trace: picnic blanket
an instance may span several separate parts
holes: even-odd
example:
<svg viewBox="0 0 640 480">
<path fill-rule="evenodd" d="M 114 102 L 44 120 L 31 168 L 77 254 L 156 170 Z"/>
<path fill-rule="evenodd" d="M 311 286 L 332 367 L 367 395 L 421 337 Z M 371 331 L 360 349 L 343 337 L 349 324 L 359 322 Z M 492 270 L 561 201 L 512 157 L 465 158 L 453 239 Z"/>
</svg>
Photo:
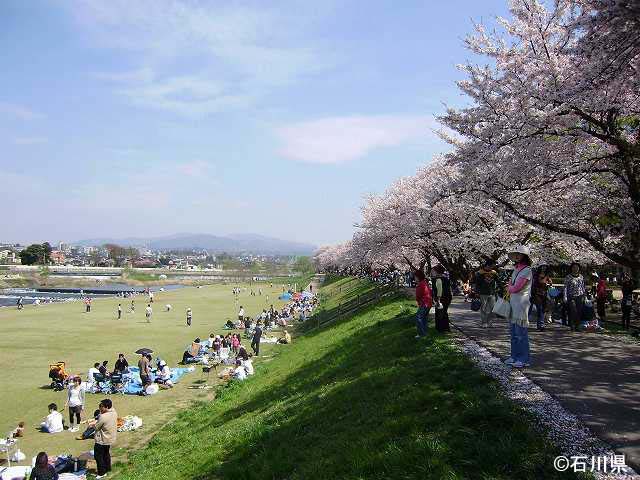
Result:
<svg viewBox="0 0 640 480">
<path fill-rule="evenodd" d="M 129 367 L 129 379 L 124 393 L 131 394 L 140 394 L 142 391 L 142 384 L 139 373 L 138 367 Z M 189 372 L 195 370 L 192 368 L 184 368 L 179 367 L 171 369 L 171 381 L 175 384 L 185 375 Z M 151 377 L 152 382 L 155 381 L 155 376 L 152 372 Z"/>
</svg>

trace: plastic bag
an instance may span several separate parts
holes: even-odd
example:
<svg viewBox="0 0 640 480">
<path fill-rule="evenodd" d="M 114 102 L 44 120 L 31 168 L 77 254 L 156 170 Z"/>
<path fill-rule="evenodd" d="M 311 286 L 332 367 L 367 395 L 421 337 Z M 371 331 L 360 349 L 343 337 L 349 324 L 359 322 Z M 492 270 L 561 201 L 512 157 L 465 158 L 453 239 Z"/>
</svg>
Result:
<svg viewBox="0 0 640 480">
<path fill-rule="evenodd" d="M 482 303 L 480 299 L 479 298 L 475 298 L 471 301 L 470 308 L 473 311 L 478 311 L 481 309 Z"/>
<path fill-rule="evenodd" d="M 511 311 L 511 306 L 509 302 L 502 298 L 498 298 L 496 302 L 492 311 L 495 315 L 500 317 L 509 318 Z"/>
<path fill-rule="evenodd" d="M 14 462 L 20 462 L 26 459 L 26 455 L 19 449 L 18 450 L 14 452 L 14 453 L 11 457 L 11 461 Z"/>
</svg>

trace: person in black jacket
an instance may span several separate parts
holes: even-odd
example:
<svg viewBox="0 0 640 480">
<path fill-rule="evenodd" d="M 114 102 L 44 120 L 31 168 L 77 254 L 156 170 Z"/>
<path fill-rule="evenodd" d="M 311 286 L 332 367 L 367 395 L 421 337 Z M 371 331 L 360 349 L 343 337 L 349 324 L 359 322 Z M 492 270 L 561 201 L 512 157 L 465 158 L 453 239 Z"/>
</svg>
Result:
<svg viewBox="0 0 640 480">
<path fill-rule="evenodd" d="M 452 300 L 452 293 L 450 279 L 448 274 L 442 265 L 439 264 L 433 267 L 433 277 L 432 281 L 433 301 L 436 307 L 435 322 L 437 331 L 441 332 L 450 331 L 448 311 L 449 306 Z"/>
<path fill-rule="evenodd" d="M 621 285 L 622 295 L 621 307 L 622 313 L 622 319 L 623 329 L 629 330 L 631 317 L 633 298 L 633 291 L 635 286 L 633 281 L 629 274 L 625 273 L 623 277 Z"/>
</svg>

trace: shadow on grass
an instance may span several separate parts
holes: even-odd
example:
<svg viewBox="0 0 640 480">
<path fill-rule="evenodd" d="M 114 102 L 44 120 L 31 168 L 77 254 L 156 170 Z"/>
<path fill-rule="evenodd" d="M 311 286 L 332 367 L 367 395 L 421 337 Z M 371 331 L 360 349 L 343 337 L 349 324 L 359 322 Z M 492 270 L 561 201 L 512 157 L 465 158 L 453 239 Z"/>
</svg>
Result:
<svg viewBox="0 0 640 480">
<path fill-rule="evenodd" d="M 531 429 L 527 416 L 496 394 L 496 385 L 451 348 L 446 337 L 431 335 L 425 342 L 413 340 L 414 312 L 401 302 L 386 301 L 354 319 L 333 326 L 324 339 L 312 339 L 304 347 L 309 350 L 309 358 L 290 374 L 249 396 L 246 401 L 198 425 L 190 434 L 206 439 L 207 432 L 244 420 L 245 426 L 237 430 L 221 458 L 211 458 L 200 465 L 198 478 L 261 479 L 361 478 L 446 479 L 502 479 L 577 478 L 570 474 L 560 474 L 553 469 L 552 462 L 556 453 Z M 224 395 L 234 395 L 244 388 L 251 388 L 249 382 L 229 389 Z"/>
</svg>

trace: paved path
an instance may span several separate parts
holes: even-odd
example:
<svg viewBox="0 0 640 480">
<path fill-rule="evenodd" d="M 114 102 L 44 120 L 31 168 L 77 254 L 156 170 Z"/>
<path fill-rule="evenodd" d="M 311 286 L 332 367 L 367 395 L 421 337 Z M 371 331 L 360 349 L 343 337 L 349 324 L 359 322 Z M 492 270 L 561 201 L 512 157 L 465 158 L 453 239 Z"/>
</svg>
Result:
<svg viewBox="0 0 640 480">
<path fill-rule="evenodd" d="M 565 327 L 554 324 L 544 332 L 538 332 L 534 327 L 529 329 L 532 356 L 531 367 L 525 370 L 525 374 L 547 392 L 556 397 L 565 408 L 578 416 L 597 436 L 611 445 L 616 452 L 626 456 L 627 464 L 640 472 L 640 343 L 627 343 L 609 337 L 591 333 L 572 333 Z M 450 306 L 450 320 L 466 334 L 502 358 L 509 357 L 510 341 L 506 321 L 498 319 L 490 330 L 479 327 L 480 318 L 479 313 L 470 311 L 468 303 L 458 301 Z"/>
</svg>

